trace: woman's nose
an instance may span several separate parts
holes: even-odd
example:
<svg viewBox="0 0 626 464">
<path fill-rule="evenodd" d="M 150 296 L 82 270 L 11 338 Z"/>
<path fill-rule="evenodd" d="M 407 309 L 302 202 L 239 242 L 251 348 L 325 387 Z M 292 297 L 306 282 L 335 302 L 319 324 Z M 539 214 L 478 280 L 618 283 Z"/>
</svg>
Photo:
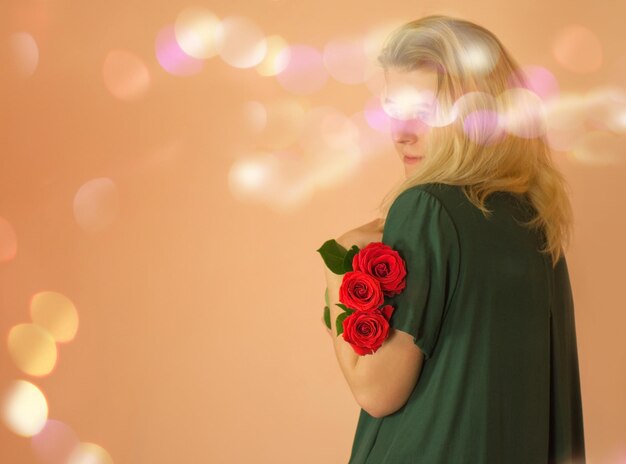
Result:
<svg viewBox="0 0 626 464">
<path fill-rule="evenodd" d="M 427 129 L 427 125 L 417 118 L 401 120 L 401 119 L 390 118 L 390 127 L 393 140 L 398 143 L 406 142 L 411 143 L 417 141 L 419 137 L 425 133 Z"/>
</svg>

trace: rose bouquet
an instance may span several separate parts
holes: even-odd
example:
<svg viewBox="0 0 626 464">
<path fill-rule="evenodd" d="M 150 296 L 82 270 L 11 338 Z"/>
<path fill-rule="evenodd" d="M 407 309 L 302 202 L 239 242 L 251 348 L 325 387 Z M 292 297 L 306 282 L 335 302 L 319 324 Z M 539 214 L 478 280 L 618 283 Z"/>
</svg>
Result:
<svg viewBox="0 0 626 464">
<path fill-rule="evenodd" d="M 342 334 L 345 341 L 349 343 L 358 355 L 374 354 L 389 335 L 389 320 L 395 308 L 388 304 L 384 305 L 384 297 L 389 297 L 401 293 L 406 285 L 406 263 L 396 250 L 381 242 L 372 242 L 360 250 L 355 244 L 348 250 L 333 239 L 329 239 L 318 250 L 325 264 L 333 273 L 343 276 L 339 291 L 339 304 L 335 304 L 344 311 L 336 319 L 337 335 Z M 325 295 L 324 320 L 327 327 L 331 329 L 330 312 L 327 287 Z"/>
</svg>

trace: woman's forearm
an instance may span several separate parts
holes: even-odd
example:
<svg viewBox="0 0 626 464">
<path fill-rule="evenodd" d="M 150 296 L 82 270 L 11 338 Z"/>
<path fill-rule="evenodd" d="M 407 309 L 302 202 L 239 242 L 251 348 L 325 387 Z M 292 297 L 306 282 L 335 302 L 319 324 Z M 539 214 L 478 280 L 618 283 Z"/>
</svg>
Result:
<svg viewBox="0 0 626 464">
<path fill-rule="evenodd" d="M 328 299 L 330 311 L 330 316 L 331 328 L 333 336 L 332 338 L 336 356 L 338 362 L 341 370 L 357 402 L 361 405 L 362 390 L 357 368 L 359 359 L 359 355 L 355 353 L 352 347 L 344 340 L 342 335 L 337 335 L 336 320 L 337 316 L 344 311 L 336 305 L 339 301 L 339 289 L 343 276 L 335 274 L 326 267 L 326 279 L 328 291 Z"/>
</svg>

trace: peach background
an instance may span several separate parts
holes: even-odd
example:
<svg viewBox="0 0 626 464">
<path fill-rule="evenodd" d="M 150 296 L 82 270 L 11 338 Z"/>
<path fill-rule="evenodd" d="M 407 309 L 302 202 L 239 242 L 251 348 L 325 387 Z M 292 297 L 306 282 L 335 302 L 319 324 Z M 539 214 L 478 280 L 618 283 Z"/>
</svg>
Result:
<svg viewBox="0 0 626 464">
<path fill-rule="evenodd" d="M 115 463 L 346 463 L 359 411 L 337 365 L 331 343 L 321 323 L 324 284 L 321 260 L 315 250 L 327 239 L 372 219 L 379 199 L 404 173 L 389 141 L 362 158 L 359 164 L 285 210 L 234 195 L 231 179 L 233 163 L 260 143 L 242 122 L 242 104 L 292 97 L 274 78 L 231 66 L 217 56 L 207 60 L 203 71 L 187 77 L 166 73 L 154 55 L 155 36 L 189 4 L 184 2 L 28 0 L 4 0 L 0 17 L 3 45 L 11 32 L 27 31 L 37 40 L 40 61 L 32 77 L 20 78 L 10 72 L 10 50 L 3 48 L 0 88 L 0 216 L 15 228 L 17 253 L 0 264 L 0 390 L 19 377 L 33 382 L 46 394 L 50 418 L 65 422 L 82 439 L 106 448 Z M 392 1 L 297 2 L 260 0 L 255 2 L 197 2 L 220 16 L 246 16 L 268 33 L 279 33 L 290 43 L 305 43 L 320 49 L 333 37 L 364 34 L 384 21 L 403 21 L 438 12 L 466 17 L 492 30 L 520 63 L 544 66 L 555 74 L 563 91 L 583 94 L 604 83 L 626 86 L 623 20 L 626 4 L 616 1 L 497 2 L 493 1 L 420 2 Z M 554 158 L 569 180 L 576 220 L 574 241 L 568 259 L 575 300 L 588 463 L 626 463 L 626 315 L 623 295 L 626 180 L 625 163 L 593 164 L 559 151 Z M 29 299 L 42 289 L 61 292 L 75 303 L 81 321 L 74 341 L 58 345 L 59 359 L 51 374 L 41 377 L 27 376 L 16 367 L 8 353 L 7 336 L 12 326 L 29 321 Z M 114 97 L 103 83 L 103 59 L 111 49 L 127 49 L 143 60 L 152 79 L 145 95 L 127 102 Z M 73 212 L 73 199 L 83 184 L 101 176 L 114 181 L 120 205 L 111 224 L 92 233 L 79 226 Z M 573 72 L 557 62 L 550 49 L 559 29 L 578 23 L 593 31 L 602 46 L 601 65 L 593 72 Z M 365 85 L 345 85 L 330 78 L 323 88 L 302 98 L 311 106 L 332 106 L 346 114 L 358 112 L 371 94 Z M 0 424 L 0 463 L 37 463 L 30 441 Z"/>
</svg>

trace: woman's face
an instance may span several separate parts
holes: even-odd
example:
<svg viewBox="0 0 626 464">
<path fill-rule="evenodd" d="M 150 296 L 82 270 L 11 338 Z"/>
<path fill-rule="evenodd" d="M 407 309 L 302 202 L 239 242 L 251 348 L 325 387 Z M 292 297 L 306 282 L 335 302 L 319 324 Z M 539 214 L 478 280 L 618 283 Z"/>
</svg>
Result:
<svg viewBox="0 0 626 464">
<path fill-rule="evenodd" d="M 396 150 L 405 169 L 406 176 L 418 168 L 425 154 L 424 149 L 431 127 L 425 122 L 432 116 L 436 101 L 435 96 L 437 91 L 438 79 L 437 72 L 425 69 L 418 69 L 410 71 L 388 68 L 385 73 L 385 86 L 382 97 L 383 108 L 390 118 L 391 135 Z"/>
</svg>

